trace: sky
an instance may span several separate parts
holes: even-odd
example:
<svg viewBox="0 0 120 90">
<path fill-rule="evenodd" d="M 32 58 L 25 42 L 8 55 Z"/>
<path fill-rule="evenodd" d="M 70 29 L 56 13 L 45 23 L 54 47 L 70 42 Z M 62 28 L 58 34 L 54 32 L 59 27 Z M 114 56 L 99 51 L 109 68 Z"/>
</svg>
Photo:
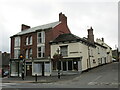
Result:
<svg viewBox="0 0 120 90">
<path fill-rule="evenodd" d="M 102 38 L 103 36 L 105 43 L 106 43 L 115 50 L 117 46 L 118 48 L 118 0 L 0 0 L 0 42 L 0 51 L 5 52 L 10 52 L 10 36 L 11 36 L 21 31 L 21 24 L 25 24 L 30 26 L 33 27 L 45 24 L 54 22 L 59 20 L 59 13 L 61 12 L 67 16 L 68 24 L 68 26 L 71 32 L 76 35 L 82 38 L 83 37 L 87 37 L 87 29 L 89 29 L 92 25 L 95 41 L 97 37 L 98 38 Z"/>
</svg>

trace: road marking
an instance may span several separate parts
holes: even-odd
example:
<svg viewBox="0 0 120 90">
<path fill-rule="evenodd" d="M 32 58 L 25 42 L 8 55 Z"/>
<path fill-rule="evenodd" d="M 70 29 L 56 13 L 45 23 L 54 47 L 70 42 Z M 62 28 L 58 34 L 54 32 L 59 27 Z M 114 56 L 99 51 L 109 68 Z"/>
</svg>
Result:
<svg viewBox="0 0 120 90">
<path fill-rule="evenodd" d="M 92 81 L 93 82 L 94 82 L 103 76 L 99 76 Z"/>
</svg>

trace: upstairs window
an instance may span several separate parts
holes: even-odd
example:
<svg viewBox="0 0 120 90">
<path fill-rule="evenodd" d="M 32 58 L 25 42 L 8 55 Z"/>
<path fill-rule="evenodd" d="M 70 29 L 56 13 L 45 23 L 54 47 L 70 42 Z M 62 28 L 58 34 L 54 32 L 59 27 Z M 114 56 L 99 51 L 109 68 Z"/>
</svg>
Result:
<svg viewBox="0 0 120 90">
<path fill-rule="evenodd" d="M 43 46 L 39 47 L 38 48 L 38 57 L 43 58 L 45 53 L 45 47 Z"/>
<path fill-rule="evenodd" d="M 26 37 L 26 45 L 28 45 L 28 37 Z"/>
<path fill-rule="evenodd" d="M 14 58 L 17 59 L 19 58 L 20 53 L 20 49 L 14 49 Z"/>
<path fill-rule="evenodd" d="M 60 46 L 60 48 L 62 56 L 65 56 L 63 57 L 68 56 L 68 46 Z"/>
<path fill-rule="evenodd" d="M 28 59 L 28 49 L 26 49 L 25 54 L 26 59 Z"/>
<path fill-rule="evenodd" d="M 15 44 L 14 42 L 15 46 L 16 47 L 20 47 L 20 37 L 15 37 Z"/>
<path fill-rule="evenodd" d="M 32 36 L 30 36 L 29 39 L 29 44 L 32 45 Z"/>
<path fill-rule="evenodd" d="M 32 49 L 30 47 L 29 52 L 29 58 L 32 59 Z"/>
<path fill-rule="evenodd" d="M 41 31 L 43 32 L 39 32 L 38 35 L 38 43 L 45 43 L 45 32 Z"/>
</svg>

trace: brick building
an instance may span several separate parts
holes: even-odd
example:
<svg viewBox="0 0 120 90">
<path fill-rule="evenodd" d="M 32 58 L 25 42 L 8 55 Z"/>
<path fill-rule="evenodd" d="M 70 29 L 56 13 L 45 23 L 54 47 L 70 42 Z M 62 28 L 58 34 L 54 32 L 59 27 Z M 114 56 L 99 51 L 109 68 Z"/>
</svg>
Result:
<svg viewBox="0 0 120 90">
<path fill-rule="evenodd" d="M 19 55 L 22 54 L 24 55 L 25 63 L 25 72 L 24 72 L 26 76 L 31 76 L 36 74 L 44 76 L 49 75 L 51 75 L 51 71 L 52 72 L 50 67 L 51 67 L 50 51 L 50 47 L 49 42 L 53 40 L 61 34 L 66 33 L 71 33 L 67 25 L 67 18 L 64 14 L 60 13 L 59 16 L 59 21 L 58 21 L 51 23 L 34 27 L 30 28 L 32 27 L 22 24 L 21 27 L 21 32 L 18 33 L 12 36 L 11 37 L 11 51 L 10 68 L 10 75 L 13 76 L 21 76 L 22 68 L 23 61 L 19 60 Z"/>
</svg>

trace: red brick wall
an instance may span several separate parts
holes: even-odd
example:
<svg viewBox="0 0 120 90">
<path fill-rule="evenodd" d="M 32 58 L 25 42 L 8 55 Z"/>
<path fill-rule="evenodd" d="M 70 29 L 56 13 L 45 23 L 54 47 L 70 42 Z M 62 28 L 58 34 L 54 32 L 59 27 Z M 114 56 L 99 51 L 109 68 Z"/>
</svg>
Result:
<svg viewBox="0 0 120 90">
<path fill-rule="evenodd" d="M 37 58 L 37 33 L 29 33 L 31 34 L 22 35 L 21 38 L 21 45 L 20 49 L 22 54 L 25 55 L 25 50 L 28 49 L 28 51 L 31 47 L 32 51 L 32 56 L 33 58 Z M 29 37 L 32 36 L 32 45 L 26 45 L 25 40 L 26 42 L 26 37 Z"/>
<path fill-rule="evenodd" d="M 47 30 L 45 34 L 45 55 L 47 58 L 50 54 L 50 46 L 49 42 L 52 40 L 53 40 L 61 34 L 66 33 L 71 33 L 67 25 L 68 24 L 62 23 L 58 25 L 57 26 L 50 30 Z"/>
<path fill-rule="evenodd" d="M 11 48 L 10 52 L 11 50 L 10 57 L 13 58 L 14 58 L 14 37 L 11 37 Z"/>
</svg>

